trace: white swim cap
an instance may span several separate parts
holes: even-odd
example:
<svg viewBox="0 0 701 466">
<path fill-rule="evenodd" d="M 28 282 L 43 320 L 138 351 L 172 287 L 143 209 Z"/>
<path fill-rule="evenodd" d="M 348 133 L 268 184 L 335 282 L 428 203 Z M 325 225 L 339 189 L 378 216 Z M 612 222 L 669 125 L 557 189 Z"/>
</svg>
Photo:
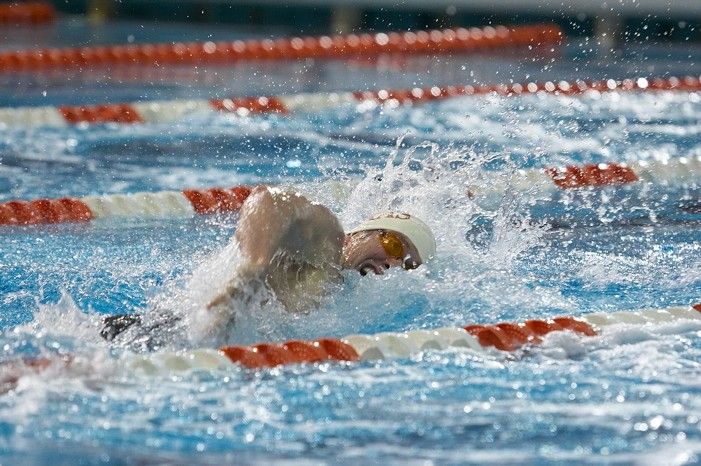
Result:
<svg viewBox="0 0 701 466">
<path fill-rule="evenodd" d="M 412 242 L 419 254 L 418 260 L 422 263 L 429 259 L 435 254 L 436 248 L 435 238 L 430 228 L 422 221 L 417 218 L 405 213 L 385 212 L 367 220 L 351 230 L 349 234 L 362 231 L 375 230 L 387 230 L 396 232 L 402 234 Z"/>
</svg>

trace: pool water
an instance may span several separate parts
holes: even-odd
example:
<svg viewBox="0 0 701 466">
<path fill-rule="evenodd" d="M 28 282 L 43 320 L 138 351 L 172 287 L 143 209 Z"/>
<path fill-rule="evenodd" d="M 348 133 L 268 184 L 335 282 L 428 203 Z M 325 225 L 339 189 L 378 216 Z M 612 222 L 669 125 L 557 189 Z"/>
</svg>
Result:
<svg viewBox="0 0 701 466">
<path fill-rule="evenodd" d="M 288 460 L 297 463 L 533 463 L 689 464 L 701 462 L 701 325 L 689 322 L 654 327 L 618 326 L 593 339 L 562 332 L 549 335 L 541 346 L 513 352 L 428 351 L 406 360 L 293 366 L 255 371 L 233 365 L 225 370 L 153 376 L 117 370 L 127 350 L 100 340 L 97 325 L 101 315 L 145 311 L 160 304 L 188 303 L 227 273 L 227 246 L 236 227 L 237 215 L 218 215 L 185 220 L 109 220 L 88 224 L 0 229 L 0 361 L 27 356 L 74 355 L 78 364 L 22 377 L 16 388 L 0 396 L 0 462 L 9 464 L 256 463 Z M 293 317 L 272 304 L 246 309 L 229 344 L 415 329 L 690 304 L 701 300 L 701 183 L 595 188 L 547 194 L 512 190 L 486 204 L 467 196 L 466 186 L 508 180 L 515 169 L 613 161 L 657 161 L 701 155 L 701 94 L 670 93 L 618 93 L 577 96 L 469 97 L 398 108 L 339 107 L 322 113 L 279 116 L 192 115 L 178 124 L 0 130 L 0 200 L 266 183 L 293 186 L 335 210 L 346 229 L 379 209 L 409 209 L 433 227 L 439 245 L 436 260 L 413 271 L 394 270 L 382 277 L 345 276 L 345 283 L 314 312 Z M 532 56 L 450 57 L 345 64 L 341 62 L 267 65 L 204 70 L 191 76 L 124 79 L 87 73 L 76 82 L 55 74 L 24 81 L 23 92 L 12 92 L 14 76 L 3 76 L 0 101 L 9 106 L 307 91 L 539 79 L 700 73 L 698 47 L 632 46 L 607 58 L 574 43 L 567 48 Z M 173 348 L 196 346 L 185 330 L 168 343 Z"/>
</svg>

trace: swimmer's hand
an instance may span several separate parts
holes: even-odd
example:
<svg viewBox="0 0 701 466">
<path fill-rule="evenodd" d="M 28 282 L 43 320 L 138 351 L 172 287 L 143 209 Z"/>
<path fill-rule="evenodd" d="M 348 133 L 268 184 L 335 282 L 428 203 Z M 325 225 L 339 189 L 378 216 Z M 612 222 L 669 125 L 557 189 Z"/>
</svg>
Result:
<svg viewBox="0 0 701 466">
<path fill-rule="evenodd" d="M 221 291 L 218 295 L 208 302 L 206 306 L 206 310 L 212 310 L 218 307 L 226 304 L 237 296 L 241 294 L 241 289 L 233 283 L 229 282 L 223 291 Z"/>
</svg>

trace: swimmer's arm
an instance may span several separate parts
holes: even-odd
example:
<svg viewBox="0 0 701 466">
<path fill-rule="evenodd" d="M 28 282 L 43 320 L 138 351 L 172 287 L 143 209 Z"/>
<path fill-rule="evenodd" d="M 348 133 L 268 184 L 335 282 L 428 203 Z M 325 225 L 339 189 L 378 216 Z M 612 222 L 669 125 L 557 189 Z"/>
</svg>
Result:
<svg viewBox="0 0 701 466">
<path fill-rule="evenodd" d="M 242 254 L 245 260 L 237 266 L 236 277 L 228 284 L 226 289 L 212 300 L 206 307 L 210 309 L 224 303 L 240 294 L 242 284 L 263 278 L 271 266 L 271 262 L 276 255 L 283 254 L 293 260 L 324 268 L 337 266 L 340 262 L 344 234 L 336 216 L 325 206 L 313 203 L 297 193 L 266 187 L 255 188 L 242 208 L 235 236 Z"/>
<path fill-rule="evenodd" d="M 243 207 L 235 236 L 241 251 L 248 261 L 248 268 L 264 270 L 269 266 L 273 257 L 281 252 L 298 261 L 313 263 L 320 262 L 339 262 L 343 240 L 343 231 L 336 217 L 327 207 L 313 203 L 298 193 L 273 188 L 259 187 L 253 191 Z"/>
<path fill-rule="evenodd" d="M 270 189 L 264 186 L 255 188 L 242 206 L 235 236 L 244 260 L 237 265 L 234 276 L 227 284 L 225 289 L 208 303 L 207 308 L 211 309 L 224 304 L 242 293 L 241 286 L 263 277 L 275 252 L 292 213 L 290 204 L 275 199 Z"/>
</svg>

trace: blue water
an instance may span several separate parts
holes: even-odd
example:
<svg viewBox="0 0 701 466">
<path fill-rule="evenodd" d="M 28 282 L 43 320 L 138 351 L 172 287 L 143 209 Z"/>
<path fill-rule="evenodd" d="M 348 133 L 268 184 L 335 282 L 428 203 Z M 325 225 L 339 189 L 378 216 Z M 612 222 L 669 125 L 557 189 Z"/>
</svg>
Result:
<svg viewBox="0 0 701 466">
<path fill-rule="evenodd" d="M 75 354 L 81 366 L 22 378 L 17 388 L 0 396 L 0 461 L 4 464 L 197 464 L 293 462 L 357 464 L 557 463 L 682 464 L 701 462 L 701 326 L 687 323 L 655 328 L 620 327 L 594 339 L 554 333 L 542 346 L 515 353 L 426 352 L 411 359 L 341 365 L 301 366 L 252 371 L 233 366 L 226 370 L 153 377 L 114 371 L 124 351 L 101 342 L 93 325 L 99 315 L 141 311 L 189 287 L 206 287 L 210 279 L 199 268 L 219 257 L 236 227 L 236 215 L 179 220 L 102 221 L 93 224 L 1 229 L 0 238 L 0 359 L 7 362 L 21 356 Z M 514 192 L 489 205 L 479 205 L 464 194 L 466 185 L 489 182 L 479 171 L 507 172 L 519 168 L 591 162 L 692 157 L 701 154 L 701 97 L 695 93 L 662 93 L 571 97 L 468 98 L 386 110 L 340 107 L 320 114 L 242 118 L 225 115 L 194 115 L 177 124 L 3 131 L 0 138 L 0 200 L 258 183 L 290 184 L 332 207 L 346 227 L 381 207 L 406 208 L 426 219 L 438 236 L 436 261 L 412 272 L 394 271 L 382 277 L 347 276 L 344 286 L 315 312 L 294 318 L 267 308 L 256 309 L 246 332 L 232 336 L 232 343 L 390 331 L 688 304 L 701 301 L 701 188 L 698 184 L 600 189 L 540 196 Z M 557 53 L 533 56 L 465 57 L 370 63 L 306 63 L 204 71 L 191 80 L 162 71 L 159 80 L 135 78 L 120 84 L 96 74 L 69 81 L 61 76 L 42 76 L 14 92 L 13 76 L 4 76 L 0 94 L 2 105 L 34 105 L 106 100 L 227 95 L 424 84 L 557 78 L 699 73 L 698 47 L 634 46 L 606 58 L 575 43 Z M 121 35 L 122 24 L 104 33 Z M 194 38 L 202 31 L 185 27 Z"/>
</svg>

